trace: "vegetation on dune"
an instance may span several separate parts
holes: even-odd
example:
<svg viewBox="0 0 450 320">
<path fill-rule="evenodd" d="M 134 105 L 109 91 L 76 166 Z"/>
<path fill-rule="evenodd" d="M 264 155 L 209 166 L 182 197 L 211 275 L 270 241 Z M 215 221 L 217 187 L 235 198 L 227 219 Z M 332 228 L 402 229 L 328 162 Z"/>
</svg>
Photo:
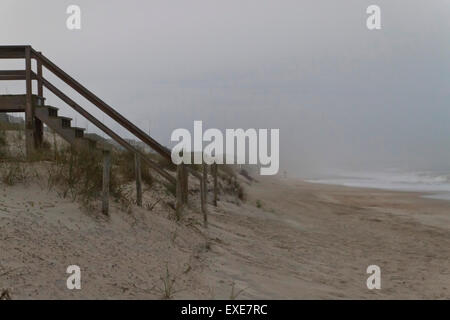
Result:
<svg viewBox="0 0 450 320">
<path fill-rule="evenodd" d="M 81 148 L 77 149 L 69 147 L 56 153 L 56 159 L 52 162 L 48 168 L 48 183 L 49 189 L 55 188 L 63 198 L 70 197 L 74 200 L 79 200 L 86 209 L 93 209 L 94 205 L 94 201 L 100 199 L 102 194 L 103 182 L 103 158 L 100 151 Z M 129 155 L 122 153 L 113 153 L 112 160 L 112 170 L 119 173 L 110 175 L 110 193 L 121 206 L 124 211 L 129 211 L 133 202 L 131 195 L 123 186 L 134 179 L 134 156 L 132 161 L 128 161 Z M 153 184 L 153 179 L 148 170 L 143 170 L 144 183 Z"/>
<path fill-rule="evenodd" d="M 25 160 L 24 145 L 25 141 L 23 127 L 9 124 L 0 124 L 0 179 L 3 184 L 10 186 L 20 183 L 26 183 L 38 176 L 37 171 L 30 166 L 29 162 L 42 162 L 46 169 L 45 176 L 49 190 L 55 190 L 61 197 L 79 201 L 86 209 L 93 210 L 102 196 L 103 180 L 103 162 L 102 151 L 95 149 L 87 149 L 57 146 L 55 136 L 50 144 L 45 138 L 42 145 L 29 159 Z M 135 157 L 133 153 L 127 151 L 112 149 L 111 156 L 113 174 L 110 175 L 110 194 L 116 202 L 120 204 L 122 210 L 129 212 L 134 205 L 133 190 L 130 186 L 136 179 L 135 166 Z M 224 165 L 219 165 L 218 178 L 218 184 L 219 194 L 226 194 L 242 201 L 246 199 L 243 187 L 240 183 L 235 170 L 232 166 Z M 163 187 L 167 195 L 176 197 L 176 186 L 159 180 L 152 175 L 153 171 L 146 161 L 140 159 L 142 183 L 148 188 L 152 188 L 157 181 Z M 154 161 L 167 171 L 175 173 L 177 167 L 170 161 L 155 153 L 146 153 L 146 156 Z M 194 170 L 202 174 L 202 165 L 189 165 Z M 209 175 L 208 182 L 208 190 L 213 188 L 213 181 Z M 15 155 L 10 154 L 11 145 L 17 150 Z M 191 192 L 198 193 L 200 188 L 190 188 Z M 197 180 L 190 177 L 194 180 L 197 185 Z"/>
<path fill-rule="evenodd" d="M 128 151 L 119 151 L 121 152 L 116 152 L 113 158 L 115 161 L 115 166 L 118 170 L 120 175 L 124 182 L 129 182 L 134 181 L 136 176 L 135 171 L 135 155 Z M 150 172 L 150 168 L 146 161 L 140 161 L 141 169 L 141 177 L 143 182 L 150 186 L 154 183 L 154 179 Z"/>
<path fill-rule="evenodd" d="M 26 164 L 15 161 L 11 162 L 2 163 L 0 167 L 0 177 L 2 182 L 8 186 L 12 186 L 18 183 L 27 183 L 32 177 L 36 177 L 37 173 L 32 171 L 31 169 L 26 166 Z"/>
</svg>

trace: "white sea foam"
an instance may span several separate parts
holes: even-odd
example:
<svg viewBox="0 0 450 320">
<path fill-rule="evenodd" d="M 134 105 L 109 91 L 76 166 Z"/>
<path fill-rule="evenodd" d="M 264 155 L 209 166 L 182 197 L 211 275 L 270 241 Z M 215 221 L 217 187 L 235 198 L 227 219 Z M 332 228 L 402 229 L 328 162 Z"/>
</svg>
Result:
<svg viewBox="0 0 450 320">
<path fill-rule="evenodd" d="M 330 175 L 330 178 L 325 178 L 308 180 L 308 182 L 317 183 L 339 185 L 353 187 L 382 189 L 386 190 L 409 191 L 431 193 L 425 196 L 431 198 L 450 200 L 450 173 L 419 171 L 421 172 L 405 172 L 397 170 L 388 170 L 380 172 L 341 172 Z"/>
</svg>

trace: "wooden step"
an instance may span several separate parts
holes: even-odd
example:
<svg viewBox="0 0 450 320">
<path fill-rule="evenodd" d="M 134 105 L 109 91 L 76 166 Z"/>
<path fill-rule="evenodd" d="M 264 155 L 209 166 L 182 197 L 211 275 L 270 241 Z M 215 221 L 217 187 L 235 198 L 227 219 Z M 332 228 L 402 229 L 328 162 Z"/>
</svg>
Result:
<svg viewBox="0 0 450 320">
<path fill-rule="evenodd" d="M 0 112 L 25 112 L 26 100 L 26 95 L 0 95 Z M 43 106 L 45 103 L 45 98 L 36 95 L 32 95 L 32 101 L 35 106 Z"/>
<path fill-rule="evenodd" d="M 87 142 L 87 146 L 92 149 L 97 147 L 97 140 L 90 138 L 85 136 L 83 139 Z"/>
<path fill-rule="evenodd" d="M 83 132 L 81 129 L 73 128 L 70 125 L 71 118 L 55 116 L 55 112 L 57 115 L 57 108 L 49 106 L 45 106 L 41 107 L 35 107 L 35 116 L 59 135 L 70 144 L 73 144 L 77 138 L 83 136 Z"/>
<path fill-rule="evenodd" d="M 51 117 L 57 117 L 58 115 L 58 111 L 59 109 L 55 107 L 51 106 L 50 106 L 44 105 L 46 106 L 36 106 L 35 109 L 43 110 L 47 109 L 47 115 Z"/>
<path fill-rule="evenodd" d="M 45 104 L 45 102 L 46 98 L 38 95 L 33 95 L 33 101 L 35 105 L 35 107 L 40 106 L 44 106 Z"/>
<path fill-rule="evenodd" d="M 86 129 L 79 127 L 71 126 L 72 118 L 62 116 L 58 116 L 59 109 L 55 107 L 46 105 L 44 106 L 35 106 L 35 113 L 36 117 L 40 119 L 44 123 L 70 144 L 85 148 L 94 149 L 103 149 L 102 145 L 99 145 L 95 139 L 89 137 L 85 137 L 84 133 Z"/>
<path fill-rule="evenodd" d="M 71 126 L 71 124 L 72 118 L 60 116 L 57 117 L 61 119 L 62 127 L 65 128 L 70 128 Z"/>
<path fill-rule="evenodd" d="M 83 138 L 84 136 L 84 131 L 86 130 L 85 128 L 75 127 L 71 127 L 75 132 L 75 137 L 78 138 Z"/>
</svg>

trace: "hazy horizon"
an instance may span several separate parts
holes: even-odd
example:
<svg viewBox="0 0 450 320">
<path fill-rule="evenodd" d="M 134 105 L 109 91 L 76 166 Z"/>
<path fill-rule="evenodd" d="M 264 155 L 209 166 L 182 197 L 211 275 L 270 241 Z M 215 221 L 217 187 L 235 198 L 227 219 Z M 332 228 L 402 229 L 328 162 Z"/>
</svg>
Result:
<svg viewBox="0 0 450 320">
<path fill-rule="evenodd" d="M 446 1 L 369 1 L 351 0 L 343 2 L 329 1 L 231 1 L 223 2 L 197 1 L 188 2 L 142 1 L 76 1 L 82 11 L 82 30 L 70 32 L 66 27 L 66 7 L 73 2 L 44 0 L 39 2 L 5 0 L 0 13 L 0 44 L 30 44 L 145 131 L 164 144 L 169 144 L 171 132 L 177 128 L 192 129 L 194 120 L 203 120 L 205 128 L 280 128 L 280 172 L 298 176 L 308 176 L 334 169 L 380 170 L 384 168 L 399 168 L 407 170 L 450 170 L 450 89 L 450 42 L 450 3 Z M 372 4 L 380 5 L 382 13 L 382 30 L 370 31 L 366 28 L 366 8 Z M 0 82 L 0 94 L 22 92 L 24 83 Z M 49 103 L 62 109 L 63 114 L 75 117 L 61 101 L 49 95 Z M 0 61 L 0 66 L 10 69 L 23 65 L 13 61 Z M 108 119 L 99 117 L 122 135 L 129 137 Z M 100 115 L 92 106 L 77 98 L 94 115 Z M 84 120 L 77 116 L 78 126 L 86 126 Z M 39 12 L 45 12 L 45 20 Z"/>
</svg>

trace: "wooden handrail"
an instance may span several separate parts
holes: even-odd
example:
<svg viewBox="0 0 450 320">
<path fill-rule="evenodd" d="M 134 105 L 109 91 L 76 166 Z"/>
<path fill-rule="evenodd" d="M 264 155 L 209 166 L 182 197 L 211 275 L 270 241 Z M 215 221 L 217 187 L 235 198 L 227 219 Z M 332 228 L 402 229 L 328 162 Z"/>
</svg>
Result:
<svg viewBox="0 0 450 320">
<path fill-rule="evenodd" d="M 171 160 L 171 153 L 169 149 L 160 144 L 132 123 L 94 94 L 74 79 L 43 55 L 43 54 L 31 49 L 32 55 L 35 59 L 40 61 L 40 63 L 59 78 L 106 114 L 116 121 L 130 132 L 168 160 Z"/>
<path fill-rule="evenodd" d="M 25 52 L 28 48 L 31 53 L 31 57 L 35 59 L 40 67 L 44 66 L 47 69 L 110 117 L 166 159 L 171 161 L 171 154 L 170 150 L 156 141 L 140 129 L 85 87 L 65 72 L 41 53 L 33 49 L 31 46 L 24 45 L 22 46 L 0 46 L 0 59 L 14 59 L 25 58 Z M 119 136 L 57 88 L 42 76 L 32 72 L 31 79 L 40 81 L 48 89 L 113 139 L 129 151 L 137 153 L 153 168 L 172 183 L 176 184 L 176 180 L 141 152 Z M 26 70 L 10 70 L 8 71 L 0 71 L 0 80 L 26 80 Z M 202 180 L 202 175 L 191 168 L 186 167 L 187 171 L 200 180 Z"/>
<path fill-rule="evenodd" d="M 106 126 L 100 121 L 57 88 L 42 76 L 38 75 L 33 72 L 33 76 L 40 81 L 41 81 L 44 86 L 67 104 L 97 127 L 129 151 L 133 153 L 139 154 L 142 159 L 151 167 L 170 182 L 170 183 L 174 184 L 176 183 L 176 179 L 159 167 L 159 165 L 138 149 L 134 147 Z"/>
</svg>

